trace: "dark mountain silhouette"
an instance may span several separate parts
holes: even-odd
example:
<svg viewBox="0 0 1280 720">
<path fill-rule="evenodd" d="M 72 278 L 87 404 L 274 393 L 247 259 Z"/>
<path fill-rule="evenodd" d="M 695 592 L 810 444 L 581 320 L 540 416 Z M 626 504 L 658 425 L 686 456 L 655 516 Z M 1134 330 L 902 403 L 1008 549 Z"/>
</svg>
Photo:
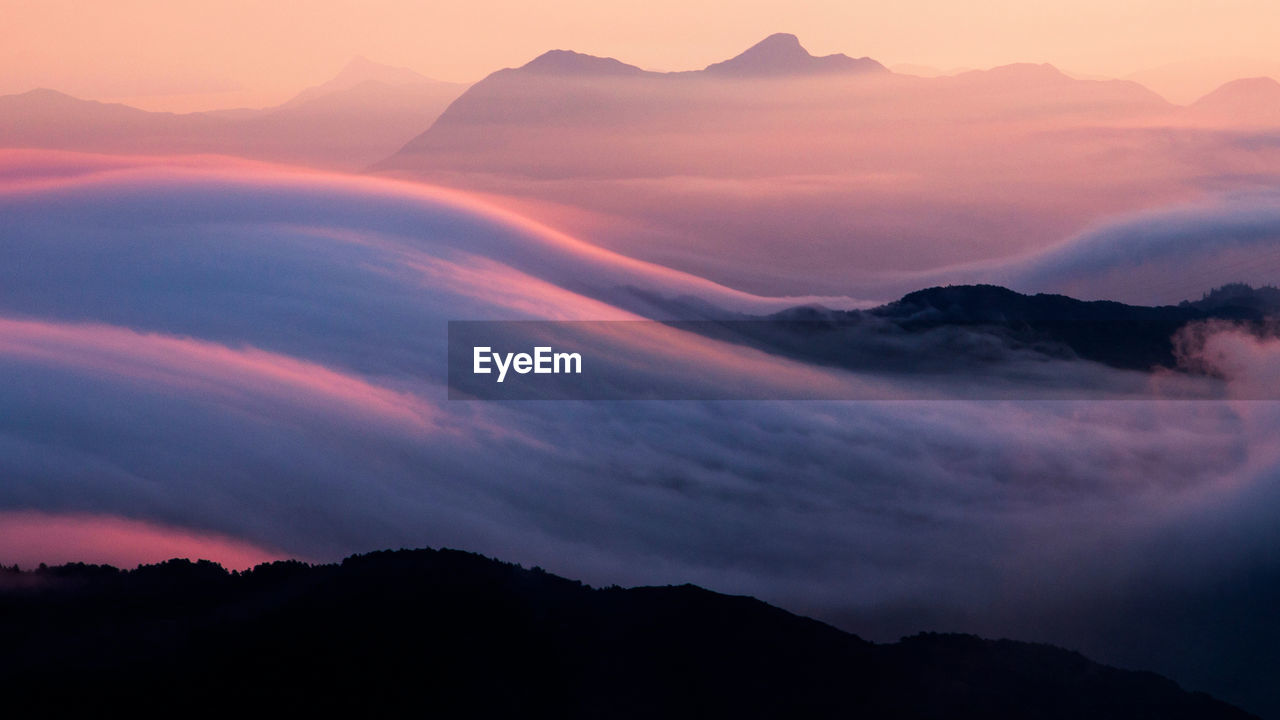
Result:
<svg viewBox="0 0 1280 720">
<path fill-rule="evenodd" d="M 956 635 L 925 634 L 882 646 L 746 597 L 726 596 L 691 586 L 593 589 L 571 580 L 457 551 L 418 550 L 356 555 L 337 565 L 309 566 L 296 561 L 267 564 L 243 573 L 228 573 L 212 563 L 177 560 L 124 572 L 110 567 L 77 565 L 0 573 L 0 678 L 7 712 L 226 716 L 321 712 L 364 717 L 408 713 L 462 717 L 626 717 L 1111 718 L 1247 718 L 1249 714 L 1150 673 L 1118 670 L 1055 647 Z"/>
<path fill-rule="evenodd" d="M 180 114 L 145 111 L 123 105 L 83 100 L 51 90 L 36 90 L 16 95 L 0 96 L 0 147 L 41 148 L 113 153 L 211 153 L 348 170 L 361 168 L 393 151 L 430 124 L 467 86 L 431 80 L 405 69 L 388 67 L 357 58 L 330 81 L 306 90 L 277 107 Z"/>
<path fill-rule="evenodd" d="M 836 73 L 889 72 L 882 64 L 868 57 L 852 58 L 843 54 L 835 54 L 819 57 L 811 55 L 800 43 L 795 35 L 784 33 L 771 35 L 734 58 L 710 65 L 703 70 L 706 74 L 738 77 L 771 76 Z"/>
<path fill-rule="evenodd" d="M 1133 306 L 1111 301 L 1084 301 L 1053 294 L 1024 295 L 998 286 L 978 285 L 931 288 L 911 293 L 894 303 L 871 311 L 872 315 L 890 322 L 907 333 L 919 333 L 945 327 L 976 329 L 997 334 L 1011 343 L 1049 353 L 1073 356 L 1123 369 L 1148 370 L 1158 367 L 1175 368 L 1178 363 L 1173 344 L 1174 333 L 1191 322 L 1215 319 L 1246 323 L 1262 322 L 1268 315 L 1280 312 L 1280 305 L 1272 305 L 1274 288 L 1255 292 L 1250 287 L 1233 298 L 1221 297 L 1221 302 L 1209 299 L 1175 306 L 1153 307 Z"/>
<path fill-rule="evenodd" d="M 1175 335 L 1192 323 L 1220 319 L 1261 333 L 1270 327 L 1272 318 L 1280 317 L 1280 289 L 1233 284 L 1215 290 L 1197 301 L 1159 307 L 1132 306 L 1112 301 L 1084 301 L 1053 294 L 1026 295 L 995 285 L 975 285 L 936 287 L 913 292 L 894 302 L 870 310 L 837 311 L 809 306 L 789 309 L 764 318 L 721 314 L 687 305 L 667 306 L 675 314 L 711 318 L 681 324 L 693 331 L 810 362 L 851 369 L 906 373 L 945 373 L 974 371 L 1015 360 L 1082 359 L 1125 370 L 1149 371 L 1159 368 L 1199 372 L 1199 367 L 1182 362 L 1176 349 Z"/>
<path fill-rule="evenodd" d="M 1254 288 L 1244 283 L 1231 283 L 1212 290 L 1204 294 L 1201 299 L 1194 301 L 1183 301 L 1180 306 L 1189 306 L 1207 313 L 1224 313 L 1244 315 L 1249 317 L 1258 316 L 1269 317 L 1280 313 L 1280 288 L 1269 286 Z"/>
</svg>

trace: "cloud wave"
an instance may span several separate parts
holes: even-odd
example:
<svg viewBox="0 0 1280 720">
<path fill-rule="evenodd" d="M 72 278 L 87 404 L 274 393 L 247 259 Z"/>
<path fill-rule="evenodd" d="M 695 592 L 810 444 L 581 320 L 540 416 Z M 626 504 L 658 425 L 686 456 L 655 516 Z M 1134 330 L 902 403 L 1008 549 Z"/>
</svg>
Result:
<svg viewBox="0 0 1280 720">
<path fill-rule="evenodd" d="M 1047 617 L 1121 612 L 1097 603 L 1134 576 L 1162 567 L 1159 552 L 1221 511 L 1274 477 L 1280 463 L 1270 419 L 1231 402 L 876 402 L 459 403 L 446 400 L 442 369 L 448 319 L 615 319 L 650 310 L 636 298 L 693 296 L 713 305 L 751 310 L 793 302 L 749 296 L 682 273 L 618 257 L 451 192 L 217 162 L 76 169 L 65 157 L 36 183 L 11 182 L 0 189 L 0 456 L 0 511 L 112 517 L 221 536 L 318 560 L 378 547 L 449 545 L 485 552 L 601 583 L 697 582 L 723 591 L 752 593 L 878 638 L 925 628 L 972 630 L 1077 644 L 1078 635 L 1055 636 Z M 639 337 L 594 339 L 617 357 L 661 369 L 681 358 L 699 357 L 728 382 L 833 383 L 860 379 L 667 331 Z M 1220 553 L 1245 552 L 1258 537 L 1217 541 Z M 1117 648 L 1098 636 L 1087 648 L 1105 659 Z"/>
</svg>

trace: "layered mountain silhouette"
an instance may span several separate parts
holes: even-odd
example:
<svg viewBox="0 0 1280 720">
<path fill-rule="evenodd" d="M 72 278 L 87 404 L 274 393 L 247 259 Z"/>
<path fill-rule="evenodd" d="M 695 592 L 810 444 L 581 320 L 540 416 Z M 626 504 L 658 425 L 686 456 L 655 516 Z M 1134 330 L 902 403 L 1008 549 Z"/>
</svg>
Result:
<svg viewBox="0 0 1280 720">
<path fill-rule="evenodd" d="M 365 717 L 405 713 L 451 716 L 661 717 L 1074 718 L 1248 718 L 1249 714 L 1153 674 L 1115 669 L 1055 647 L 956 635 L 923 634 L 888 645 L 877 644 L 749 598 L 722 595 L 692 586 L 595 589 L 543 572 L 452 550 L 416 550 L 355 555 L 336 565 L 309 566 L 296 561 L 271 563 L 243 573 L 228 573 L 213 563 L 175 560 L 126 572 L 103 566 L 68 565 L 29 572 L 0 571 L 0 682 L 8 712 L 173 715 L 338 713 Z"/>
<path fill-rule="evenodd" d="M 945 78 L 923 78 L 893 74 L 875 59 L 838 54 L 814 57 L 794 35 L 782 33 L 769 36 L 737 56 L 696 71 L 655 73 L 615 60 L 560 49 L 547 52 L 521 67 L 497 71 L 469 89 L 428 129 L 376 169 L 440 172 L 479 171 L 555 177 L 681 173 L 725 173 L 773 171 L 781 159 L 789 172 L 831 172 L 866 131 L 905 121 L 930 125 L 978 117 L 999 118 L 1011 113 L 1137 115 L 1167 112 L 1172 107 L 1155 94 L 1130 81 L 1077 81 L 1048 66 L 1011 66 Z M 597 152 L 610 145 L 605 168 Z M 826 145 L 812 142 L 815 131 Z M 807 137 L 812 146 L 796 146 Z"/>
<path fill-rule="evenodd" d="M 46 88 L 0 98 L 0 147 L 44 148 L 117 153 L 150 153 L 157 154 L 214 153 L 340 169 L 358 169 L 394 150 L 431 123 L 467 86 L 432 80 L 407 70 L 356 59 L 329 82 L 306 90 L 279 106 L 258 110 L 236 110 L 181 114 L 145 111 L 123 105 L 82 100 Z"/>
<path fill-rule="evenodd" d="M 870 310 L 834 311 L 819 307 L 798 307 L 763 318 L 734 315 L 721 324 L 711 321 L 687 322 L 688 329 L 810 362 L 857 370 L 906 373 L 942 373 L 967 372 L 1016 360 L 1086 360 L 1122 370 L 1148 371 L 1163 369 L 1199 373 L 1205 370 L 1179 355 L 1178 332 L 1196 322 L 1220 321 L 1256 332 L 1265 332 L 1280 314 L 1280 288 L 1231 284 L 1214 290 L 1198 300 L 1162 307 L 1133 306 L 1111 301 L 1084 301 L 1053 294 L 1026 295 L 994 285 L 966 285 L 929 288 L 907 294 L 899 300 Z"/>
<path fill-rule="evenodd" d="M 558 50 L 485 77 L 455 101 L 434 124 L 370 170 L 511 198 L 521 212 L 623 254 L 675 268 L 755 293 L 775 295 L 847 293 L 849 269 L 909 271 L 941 263 L 961 263 L 1032 250 L 1036 238 L 1069 236 L 1102 217 L 1129 209 L 1137 196 L 1144 207 L 1181 197 L 1181 179 L 1168 170 L 1195 167 L 1194 161 L 1170 156 L 1196 147 L 1134 129 L 1165 124 L 1181 110 L 1135 82 L 1074 79 L 1047 65 L 1015 65 L 933 79 L 893 73 L 874 60 L 840 55 L 813 57 L 792 34 L 772 35 L 735 57 L 693 72 L 650 72 L 623 62 Z M 788 239 L 803 237 L 802 249 Z"/>
<path fill-rule="evenodd" d="M 1276 125 L 1272 88 L 1260 80 L 1227 87 L 1193 107 L 1176 107 L 1136 82 L 1075 79 L 1048 65 L 1020 64 L 929 78 L 887 72 L 877 61 L 838 54 L 815 58 L 794 35 L 774 34 L 732 58 L 700 70 L 662 73 L 565 49 L 546 52 L 521 67 L 499 70 L 468 89 L 426 80 L 410 71 L 357 60 L 331 80 L 276 108 L 173 115 L 80 100 L 46 90 L 0 98 L 0 147 L 35 147 L 123 153 L 217 153 L 346 170 L 368 169 L 496 196 L 519 212 L 608 249 L 761 295 L 834 295 L 849 293 L 851 271 L 873 278 L 1034 252 L 1046 238 L 1069 237 L 1129 211 L 1181 202 L 1209 177 L 1233 187 L 1280 160 L 1280 149 L 1263 130 Z M 888 289 L 858 286 L 856 294 L 882 296 Z"/>
</svg>

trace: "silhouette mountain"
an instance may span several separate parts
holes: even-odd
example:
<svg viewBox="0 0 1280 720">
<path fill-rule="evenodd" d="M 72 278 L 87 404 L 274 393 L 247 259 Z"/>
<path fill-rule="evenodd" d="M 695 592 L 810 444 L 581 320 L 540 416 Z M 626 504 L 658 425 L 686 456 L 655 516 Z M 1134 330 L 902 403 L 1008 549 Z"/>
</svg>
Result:
<svg viewBox="0 0 1280 720">
<path fill-rule="evenodd" d="M 794 34 L 778 33 L 769 36 L 734 58 L 707 66 L 703 72 L 714 75 L 743 77 L 838 73 L 889 72 L 882 64 L 868 57 L 853 58 L 843 54 L 834 54 L 820 57 L 811 55 L 800 43 Z"/>
<path fill-rule="evenodd" d="M 1260 332 L 1280 315 L 1280 289 L 1232 284 L 1176 306 L 1144 307 L 1109 301 L 1084 301 L 1053 294 L 1026 295 L 995 285 L 966 285 L 929 288 L 907 294 L 897 301 L 867 310 L 837 311 L 811 306 L 792 308 L 764 318 L 739 315 L 717 315 L 712 311 L 673 304 L 671 312 L 713 319 L 682 324 L 692 331 L 809 362 L 850 369 L 904 373 L 947 373 L 977 371 L 1014 360 L 1087 360 L 1123 370 L 1151 371 L 1159 368 L 1198 372 L 1202 369 L 1186 365 L 1178 355 L 1175 338 L 1180 330 L 1195 322 L 1221 320 Z"/>
<path fill-rule="evenodd" d="M 567 50 L 551 50 L 539 56 L 519 69 L 527 72 L 611 76 L 633 76 L 645 74 L 644 70 L 611 58 L 603 58 Z"/>
<path fill-rule="evenodd" d="M 1173 368 L 1178 364 L 1173 339 L 1178 330 L 1194 321 L 1217 319 L 1245 322 L 1260 322 L 1280 307 L 1252 301 L 1270 295 L 1241 295 L 1237 301 L 1204 305 L 1197 303 L 1160 307 L 1131 306 L 1111 301 L 1081 301 L 1066 296 L 1049 294 L 1025 295 L 997 286 L 980 285 L 930 288 L 908 294 L 896 302 L 870 312 L 907 332 L 918 333 L 945 327 L 975 329 L 1000 336 L 1010 344 L 1043 352 L 1094 361 L 1118 368 L 1145 371 L 1158 367 Z"/>
<path fill-rule="evenodd" d="M 45 88 L 0 98 L 0 147 L 42 148 L 114 153 L 212 153 L 349 170 L 362 168 L 391 152 L 432 122 L 467 86 L 431 80 L 403 68 L 393 68 L 357 58 L 330 81 L 308 89 L 277 107 L 254 110 L 245 109 L 183 114 L 145 111 L 123 105 L 83 100 Z"/>
<path fill-rule="evenodd" d="M 480 172 L 489 183 L 494 177 L 568 178 L 573 177 L 663 177 L 689 175 L 837 174 L 871 162 L 885 162 L 901 173 L 895 153 L 905 153 L 904 162 L 918 162 L 918 142 L 940 128 L 938 137 L 952 138 L 959 128 L 972 128 L 1013 118 L 1048 117 L 1060 120 L 1084 116 L 1094 122 L 1167 113 L 1173 106 L 1135 82 L 1075 80 L 1046 65 L 1018 65 L 931 79 L 892 74 L 876 60 L 837 54 L 815 58 L 791 34 L 773 34 L 735 57 L 692 72 L 652 72 L 615 60 L 558 49 L 543 54 L 523 66 L 493 72 L 462 95 L 428 128 L 371 169 L 446 174 L 456 182 L 459 173 Z M 921 129 L 909 142 L 875 143 L 874 138 L 906 123 Z M 965 146 L 958 140 L 937 149 L 945 154 Z M 749 79 L 775 80 L 767 92 Z"/>
<path fill-rule="evenodd" d="M 285 108 L 295 106 L 334 93 L 345 91 L 366 83 L 377 83 L 387 86 L 405 86 L 410 85 L 433 86 L 456 86 L 456 84 L 436 80 L 427 77 L 407 68 L 396 67 L 374 62 L 358 55 L 341 69 L 337 75 L 325 82 L 304 90 L 278 107 Z M 457 87 L 459 95 L 462 88 Z"/>
<path fill-rule="evenodd" d="M 1159 66 L 1148 68 L 1126 75 L 1126 79 L 1138 82 L 1180 105 L 1189 105 L 1219 87 L 1236 79 L 1266 76 L 1280 77 L 1280 63 L 1255 58 L 1239 57 L 1192 57 Z"/>
<path fill-rule="evenodd" d="M 642 717 L 1097 718 L 1248 718 L 1249 714 L 1150 673 L 1115 670 L 1058 647 L 927 633 L 882 646 L 747 597 L 726 596 L 691 586 L 594 589 L 553 575 L 458 551 L 415 550 L 353 556 L 336 565 L 311 566 L 295 561 L 266 564 L 242 573 L 227 573 L 214 563 L 177 560 L 124 572 L 109 567 L 74 564 L 28 572 L 0 570 L 0 681 L 7 711 L 47 716 L 74 713 L 213 716 L 320 713 L 369 717 L 413 712 L 455 717 Z"/>
<path fill-rule="evenodd" d="M 1198 119 L 1204 121 L 1215 121 L 1222 124 L 1241 125 L 1259 125 L 1272 126 L 1280 124 L 1280 83 L 1269 77 L 1256 77 L 1235 80 L 1224 84 L 1198 100 L 1188 107 L 1188 112 Z"/>
</svg>

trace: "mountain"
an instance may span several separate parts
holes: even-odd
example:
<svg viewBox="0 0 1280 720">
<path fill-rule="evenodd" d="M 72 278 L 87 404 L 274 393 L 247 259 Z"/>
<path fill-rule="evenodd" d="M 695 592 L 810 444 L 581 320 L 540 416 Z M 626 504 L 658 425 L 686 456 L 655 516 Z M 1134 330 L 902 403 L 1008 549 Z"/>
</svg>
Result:
<svg viewBox="0 0 1280 720">
<path fill-rule="evenodd" d="M 407 68 L 395 67 L 373 62 L 361 56 L 357 56 L 341 69 L 337 75 L 322 84 L 308 88 L 284 103 L 279 107 L 283 108 L 298 105 L 323 96 L 347 90 L 365 83 L 376 83 L 388 86 L 420 85 L 425 86 L 452 86 L 456 84 L 434 80 Z M 459 94 L 463 87 L 457 87 Z"/>
<path fill-rule="evenodd" d="M 56 715 L 73 712 L 210 715 L 275 713 L 380 716 L 410 712 L 448 716 L 665 717 L 1080 718 L 1248 718 L 1249 714 L 1150 673 L 1118 670 L 1051 646 L 928 633 L 883 646 L 746 597 L 726 596 L 691 586 L 594 589 L 553 575 L 457 551 L 416 550 L 355 555 L 334 566 L 278 562 L 231 574 L 212 563 L 175 560 L 126 572 L 103 566 L 69 565 L 26 572 L 0 570 L 0 685 L 10 712 Z"/>
<path fill-rule="evenodd" d="M 1220 320 L 1260 329 L 1280 316 L 1280 289 L 1233 284 L 1219 288 L 1196 301 L 1161 307 L 1133 306 L 1111 301 L 1085 301 L 1054 294 L 1026 295 L 995 285 L 961 285 L 929 288 L 909 293 L 897 301 L 868 310 L 834 311 L 816 307 L 797 307 L 766 317 L 731 316 L 726 322 L 694 321 L 681 325 L 693 331 L 805 361 L 850 369 L 900 373 L 952 373 L 994 368 L 1013 360 L 1082 359 L 1125 370 L 1146 371 L 1169 368 L 1199 373 L 1198 367 L 1184 367 L 1175 346 L 1175 337 L 1182 328 L 1199 321 Z"/>
<path fill-rule="evenodd" d="M 178 114 L 145 111 L 121 105 L 82 100 L 48 89 L 0 97 L 0 147 L 45 148 L 95 152 L 158 154 L 211 153 L 345 170 L 360 169 L 397 148 L 431 123 L 467 86 L 430 80 L 410 71 L 356 60 L 330 81 L 307 90 L 282 105 L 267 109 Z"/>
<path fill-rule="evenodd" d="M 1105 119 L 1112 121 L 1139 118 L 1159 118 L 1175 111 L 1173 106 L 1153 91 L 1133 81 L 1108 79 L 1082 79 L 1070 76 L 1051 64 L 1017 63 L 982 70 L 968 71 L 952 76 L 950 84 L 954 90 L 967 95 L 971 101 L 980 101 L 1005 112 L 1009 111 L 1080 118 L 1090 120 Z"/>
<path fill-rule="evenodd" d="M 64 149 L 88 148 L 94 146 L 112 148 L 133 138 L 147 138 L 151 144 L 172 142 L 174 137 L 195 137 L 200 133 L 207 133 L 223 124 L 219 119 L 196 114 L 182 115 L 149 112 L 119 104 L 82 100 L 50 89 L 37 89 L 21 94 L 0 96 L 0 147 L 40 147 Z"/>
<path fill-rule="evenodd" d="M 528 73 L 597 76 L 632 77 L 646 74 L 644 70 L 611 58 L 603 58 L 566 50 L 551 50 L 539 56 L 519 69 Z"/>
<path fill-rule="evenodd" d="M 1280 63 L 1252 58 L 1234 57 L 1194 57 L 1157 67 L 1149 68 L 1128 75 L 1124 78 L 1140 83 L 1179 105 L 1188 105 L 1226 83 L 1235 79 L 1265 76 L 1280 78 Z"/>
<path fill-rule="evenodd" d="M 496 71 L 465 92 L 432 126 L 374 169 L 400 171 L 509 173 L 536 177 L 761 174 L 832 174 L 860 163 L 897 151 L 917 158 L 937 127 L 961 135 L 977 120 L 1005 122 L 1034 115 L 1091 116 L 1159 114 L 1171 109 L 1167 102 L 1133 82 L 1075 80 L 1049 66 L 1019 65 L 930 79 L 895 75 L 874 60 L 843 55 L 811 56 L 794 35 L 775 33 L 735 57 L 699 71 L 656 73 L 620 62 L 564 50 L 549 51 L 521 67 Z M 877 141 L 872 132 L 892 132 L 906 125 L 928 131 L 898 145 Z"/>
<path fill-rule="evenodd" d="M 791 35 L 773 35 L 732 59 L 688 72 L 648 72 L 618 60 L 557 51 L 483 78 L 455 101 L 433 125 L 369 169 L 497 196 L 525 214 L 620 253 L 682 270 L 753 293 L 775 295 L 848 294 L 850 267 L 866 273 L 906 272 L 1032 251 L 1045 238 L 1069 236 L 1107 216 L 1176 199 L 1191 162 L 1171 162 L 1170 153 L 1192 154 L 1195 145 L 1171 142 L 1162 127 L 1176 108 L 1135 82 L 1073 79 L 1048 65 L 1017 65 L 932 79 L 884 71 L 878 63 L 843 57 L 814 58 Z"/>
<path fill-rule="evenodd" d="M 1145 371 L 1155 368 L 1175 368 L 1179 365 L 1173 339 L 1177 331 L 1193 322 L 1213 319 L 1256 324 L 1280 314 L 1274 287 L 1255 290 L 1246 286 L 1233 297 L 1228 297 L 1220 290 L 1200 301 L 1160 307 L 1133 306 L 1111 301 L 1083 301 L 1055 294 L 1024 295 L 996 285 L 936 287 L 911 293 L 895 302 L 868 312 L 873 316 L 887 320 L 905 332 L 920 333 L 944 327 L 978 329 L 1040 352 L 1081 358 L 1118 368 Z"/>
<path fill-rule="evenodd" d="M 1274 127 L 1280 124 L 1280 82 L 1270 77 L 1256 77 L 1229 81 L 1188 106 L 1188 113 L 1201 122 L 1239 126 L 1261 126 Z"/>
<path fill-rule="evenodd" d="M 769 36 L 734 58 L 707 66 L 703 73 L 731 77 L 750 77 L 840 73 L 889 72 L 882 64 L 868 57 L 852 58 L 841 53 L 818 57 L 811 55 L 801 44 L 794 34 L 778 33 Z"/>
</svg>

